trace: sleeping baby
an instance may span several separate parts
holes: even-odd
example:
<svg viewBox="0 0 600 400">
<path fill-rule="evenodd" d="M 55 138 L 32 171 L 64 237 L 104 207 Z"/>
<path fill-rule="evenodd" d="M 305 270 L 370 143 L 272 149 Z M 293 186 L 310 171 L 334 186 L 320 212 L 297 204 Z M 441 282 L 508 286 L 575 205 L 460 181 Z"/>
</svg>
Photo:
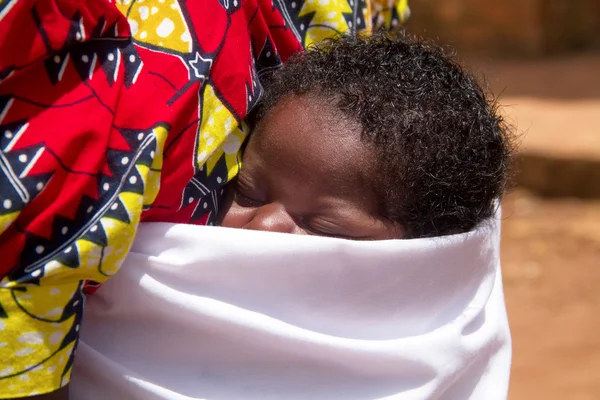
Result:
<svg viewBox="0 0 600 400">
<path fill-rule="evenodd" d="M 510 362 L 510 341 L 499 268 L 497 202 L 504 190 L 512 140 L 495 108 L 473 78 L 435 47 L 408 39 L 377 35 L 372 38 L 345 37 L 319 45 L 289 62 L 265 81 L 265 95 L 252 122 L 254 128 L 245 149 L 241 173 L 228 190 L 220 219 L 221 226 L 240 229 L 211 228 L 181 224 L 142 224 L 130 254 L 119 273 L 88 300 L 71 388 L 72 400 L 129 399 L 133 400 L 218 399 L 361 400 L 386 398 L 506 400 Z M 269 232 L 319 236 L 307 237 L 273 234 Z M 438 237 L 468 231 L 465 235 Z M 386 240 L 424 237 L 420 240 Z"/>
<path fill-rule="evenodd" d="M 480 222 L 493 215 L 496 202 L 504 190 L 512 145 L 510 135 L 497 111 L 495 103 L 489 100 L 474 78 L 437 47 L 407 38 L 376 35 L 369 38 L 344 37 L 323 43 L 296 57 L 265 80 L 265 95 L 254 119 L 255 127 L 245 150 L 241 172 L 229 193 L 221 218 L 221 225 L 227 227 L 364 240 L 430 237 L 469 231 Z"/>
</svg>

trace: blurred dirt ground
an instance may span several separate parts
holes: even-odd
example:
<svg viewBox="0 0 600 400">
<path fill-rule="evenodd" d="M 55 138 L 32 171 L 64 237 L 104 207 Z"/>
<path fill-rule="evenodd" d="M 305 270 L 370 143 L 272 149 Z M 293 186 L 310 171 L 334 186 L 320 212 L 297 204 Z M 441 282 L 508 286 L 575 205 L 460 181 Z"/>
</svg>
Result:
<svg viewBox="0 0 600 400">
<path fill-rule="evenodd" d="M 600 400 L 600 201 L 583 201 L 576 199 L 543 199 L 518 189 L 505 199 L 503 211 L 502 258 L 506 301 L 513 339 L 513 364 L 509 400 L 543 399 L 548 400 Z"/>
<path fill-rule="evenodd" d="M 523 184 L 504 199 L 503 214 L 502 260 L 507 308 L 513 339 L 513 362 L 509 400 L 600 400 L 600 195 L 600 66 L 600 56 L 585 55 L 558 59 L 520 62 L 502 61 L 474 63 L 475 69 L 484 73 L 494 92 L 500 96 L 507 118 L 521 135 L 521 159 L 533 161 L 521 165 L 521 177 L 516 181 Z M 582 193 L 590 196 L 585 200 L 573 197 Z M 561 197 L 541 197 L 541 193 L 550 193 Z"/>
</svg>

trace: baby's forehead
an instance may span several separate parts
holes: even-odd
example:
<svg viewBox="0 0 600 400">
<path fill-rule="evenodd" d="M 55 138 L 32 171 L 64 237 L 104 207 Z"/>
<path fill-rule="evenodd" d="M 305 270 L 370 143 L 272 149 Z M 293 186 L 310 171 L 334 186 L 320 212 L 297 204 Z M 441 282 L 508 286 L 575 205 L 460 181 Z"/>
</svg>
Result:
<svg viewBox="0 0 600 400">
<path fill-rule="evenodd" d="M 254 138 L 246 151 L 254 152 L 274 169 L 273 173 L 277 173 L 278 167 L 284 165 L 306 180 L 321 180 L 346 186 L 357 182 L 362 183 L 369 174 L 375 169 L 376 155 L 372 147 L 363 142 L 358 124 L 339 116 L 341 112 L 321 98 L 299 96 L 285 99 L 266 113 L 253 133 Z"/>
</svg>

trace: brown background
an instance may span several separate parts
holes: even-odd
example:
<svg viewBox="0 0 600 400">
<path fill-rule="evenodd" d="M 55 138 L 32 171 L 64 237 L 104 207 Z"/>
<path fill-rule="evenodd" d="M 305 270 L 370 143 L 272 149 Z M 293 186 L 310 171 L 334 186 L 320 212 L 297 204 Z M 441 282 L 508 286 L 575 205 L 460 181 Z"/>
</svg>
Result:
<svg viewBox="0 0 600 400">
<path fill-rule="evenodd" d="M 410 3 L 412 17 L 407 24 L 412 31 L 433 38 L 439 38 L 458 49 L 461 54 L 468 54 L 517 57 L 536 57 L 585 50 L 592 48 L 600 49 L 600 1 L 596 0 L 415 0 Z"/>
</svg>

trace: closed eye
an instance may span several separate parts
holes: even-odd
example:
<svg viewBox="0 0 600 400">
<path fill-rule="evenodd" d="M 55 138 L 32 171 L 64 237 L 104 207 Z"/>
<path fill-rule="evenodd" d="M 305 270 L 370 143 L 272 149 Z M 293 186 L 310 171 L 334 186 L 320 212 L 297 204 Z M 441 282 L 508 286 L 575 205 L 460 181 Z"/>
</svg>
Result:
<svg viewBox="0 0 600 400">
<path fill-rule="evenodd" d="M 259 207 L 265 203 L 254 198 L 250 195 L 244 193 L 237 183 L 234 188 L 234 202 L 242 207 Z"/>
<path fill-rule="evenodd" d="M 308 233 L 312 235 L 337 238 L 351 240 L 364 240 L 369 238 L 366 236 L 354 236 L 350 234 L 346 233 L 340 233 L 333 230 L 325 229 L 317 227 L 313 224 L 308 223 L 305 218 L 301 218 L 301 227 Z"/>
</svg>

